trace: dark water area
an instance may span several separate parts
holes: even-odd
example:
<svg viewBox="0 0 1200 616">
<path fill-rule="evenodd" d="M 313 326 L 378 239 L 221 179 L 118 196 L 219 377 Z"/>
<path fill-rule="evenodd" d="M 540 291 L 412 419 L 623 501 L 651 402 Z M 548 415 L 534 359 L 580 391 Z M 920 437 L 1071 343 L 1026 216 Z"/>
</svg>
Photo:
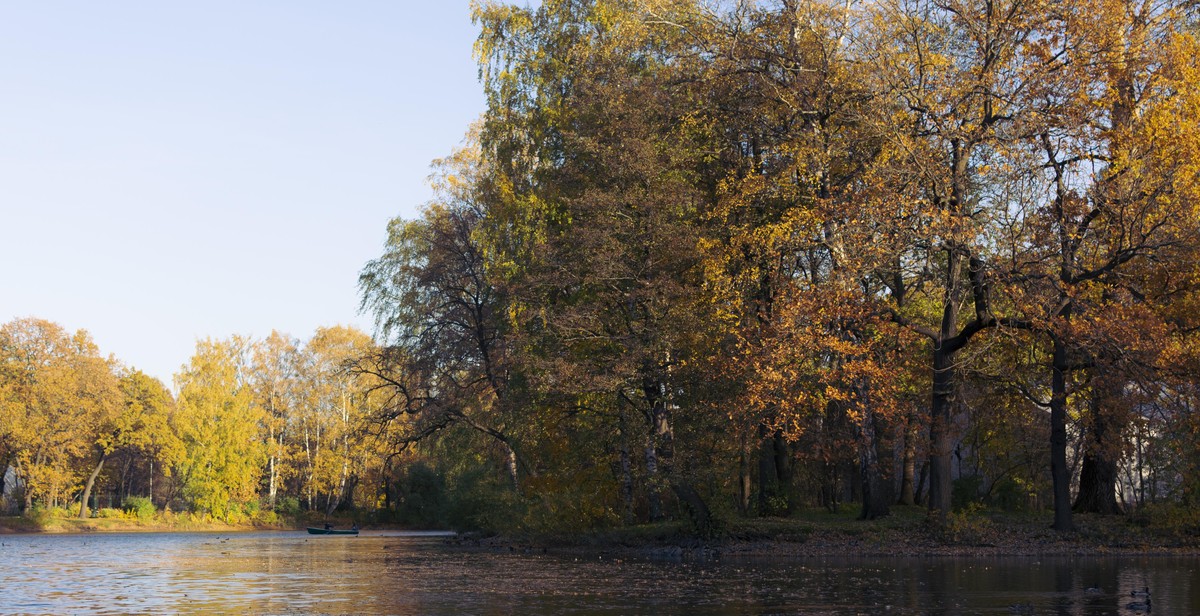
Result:
<svg viewBox="0 0 1200 616">
<path fill-rule="evenodd" d="M 0 614 L 140 613 L 321 614 L 688 614 L 952 615 L 965 614 L 1048 614 L 1068 616 L 1138 614 L 1129 604 L 1146 601 L 1129 594 L 1148 585 L 1151 591 L 1151 614 L 1177 615 L 1200 614 L 1200 557 L 979 558 L 888 558 L 726 559 L 698 562 L 621 558 L 603 554 L 584 556 L 465 551 L 444 547 L 442 537 L 423 533 L 367 532 L 360 536 L 312 536 L 297 532 L 226 534 L 191 533 L 0 536 Z"/>
</svg>

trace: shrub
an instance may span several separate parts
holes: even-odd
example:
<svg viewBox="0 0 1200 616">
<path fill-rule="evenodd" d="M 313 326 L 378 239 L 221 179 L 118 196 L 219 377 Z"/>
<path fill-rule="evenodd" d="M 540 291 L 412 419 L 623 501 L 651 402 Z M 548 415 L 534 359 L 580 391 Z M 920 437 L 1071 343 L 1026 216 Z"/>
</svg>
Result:
<svg viewBox="0 0 1200 616">
<path fill-rule="evenodd" d="M 485 466 L 478 466 L 456 475 L 446 484 L 445 499 L 440 516 L 426 522 L 432 522 L 438 527 L 448 526 L 456 529 L 498 532 L 511 531 L 519 520 L 524 517 L 524 504 L 492 469 Z"/>
<path fill-rule="evenodd" d="M 979 489 L 983 481 L 983 477 L 975 475 L 961 477 L 953 481 L 951 498 L 952 500 L 952 509 L 956 511 L 961 511 L 980 501 Z"/>
<path fill-rule="evenodd" d="M 119 509 L 113 508 L 102 508 L 96 511 L 95 517 L 113 519 L 119 519 L 125 517 L 125 512 Z"/>
<path fill-rule="evenodd" d="M 1157 503 L 1148 503 L 1137 509 L 1131 517 L 1131 522 L 1147 528 L 1153 533 L 1164 536 L 1195 539 L 1200 533 L 1200 509 L 1173 502 L 1161 502 Z"/>
<path fill-rule="evenodd" d="M 1021 512 L 1029 510 L 1035 494 L 1034 488 L 1028 481 L 1012 477 L 1003 478 L 994 486 L 991 501 L 996 506 L 1007 512 Z"/>
<path fill-rule="evenodd" d="M 282 515 L 292 517 L 298 516 L 300 512 L 300 502 L 298 498 L 293 496 L 289 496 L 278 500 L 275 506 L 275 512 Z"/>
<path fill-rule="evenodd" d="M 280 520 L 279 516 L 274 510 L 264 509 L 256 512 L 252 517 L 252 523 L 256 525 L 273 526 L 278 524 Z"/>
<path fill-rule="evenodd" d="M 971 503 L 962 509 L 948 514 L 945 526 L 942 528 L 943 534 L 943 540 L 953 544 L 964 544 L 968 545 L 984 543 L 986 537 L 993 533 L 993 526 L 990 520 L 981 516 L 983 506 L 979 503 Z"/>
<path fill-rule="evenodd" d="M 769 495 L 766 500 L 765 507 L 761 515 L 771 517 L 786 517 L 791 511 L 792 507 L 786 495 Z"/>
<path fill-rule="evenodd" d="M 67 513 L 64 509 L 55 507 L 47 507 L 40 505 L 36 505 L 25 512 L 25 517 L 39 526 L 44 526 L 52 520 L 57 518 L 59 519 L 68 517 Z"/>
<path fill-rule="evenodd" d="M 128 515 L 141 521 L 146 521 L 152 519 L 155 515 L 156 509 L 149 497 L 130 496 L 125 499 L 123 503 L 123 509 Z"/>
<path fill-rule="evenodd" d="M 400 502 L 398 508 L 398 516 L 404 523 L 421 527 L 436 527 L 444 523 L 443 517 L 447 498 L 445 482 L 441 476 L 426 464 L 418 462 L 408 467 L 399 483 L 400 493 Z"/>
</svg>

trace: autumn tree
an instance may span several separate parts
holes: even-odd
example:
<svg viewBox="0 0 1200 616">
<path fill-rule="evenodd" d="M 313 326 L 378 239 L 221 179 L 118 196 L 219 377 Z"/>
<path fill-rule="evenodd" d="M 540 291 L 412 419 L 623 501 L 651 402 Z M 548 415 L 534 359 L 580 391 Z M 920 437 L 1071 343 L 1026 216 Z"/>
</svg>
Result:
<svg viewBox="0 0 1200 616">
<path fill-rule="evenodd" d="M 643 4 L 549 2 L 532 11 L 492 6 L 481 12 L 480 46 L 490 104 L 482 138 L 485 154 L 498 157 L 489 229 L 496 233 L 490 245 L 503 258 L 525 257 L 505 282 L 512 288 L 519 330 L 532 336 L 543 374 L 564 395 L 607 398 L 615 416 L 623 476 L 628 472 L 628 443 L 640 452 L 650 519 L 665 517 L 664 494 L 673 494 L 703 530 L 711 523 L 708 507 L 688 476 L 698 469 L 676 436 L 678 421 L 689 421 L 696 390 L 694 354 L 707 346 L 711 311 L 697 253 L 699 220 L 708 200 L 695 174 L 702 157 L 689 115 L 695 98 L 674 61 L 688 41 L 676 29 L 656 23 Z"/>
<path fill-rule="evenodd" d="M 514 423 L 509 340 L 503 336 L 505 299 L 494 283 L 476 234 L 484 211 L 477 199 L 479 166 L 478 152 L 469 146 L 441 164 L 436 199 L 428 205 L 419 221 L 394 220 L 389 223 L 389 235 L 383 256 L 368 263 L 360 277 L 363 309 L 375 316 L 377 337 L 382 349 L 359 364 L 358 371 L 378 378 L 387 398 L 376 418 L 392 427 L 395 446 L 403 448 L 458 424 L 471 429 L 498 448 L 512 487 L 519 486 L 521 461 Z"/>
<path fill-rule="evenodd" d="M 176 465 L 181 462 L 183 452 L 182 443 L 169 424 L 175 408 L 175 401 L 170 391 L 157 379 L 138 370 L 126 371 L 120 376 L 121 410 L 104 435 L 103 446 L 110 451 L 109 458 L 120 464 L 119 479 L 125 496 L 133 495 L 130 485 L 134 483 L 133 470 L 142 464 L 146 465 L 145 472 L 144 494 L 154 502 L 154 479 L 156 472 L 169 477 Z"/>
<path fill-rule="evenodd" d="M 1184 24 L 1183 5 L 1121 2 L 1066 4 L 1029 47 L 1037 56 L 1062 67 L 1020 93 L 1022 106 L 1035 111 L 1037 120 L 1022 124 L 1024 146 L 1011 150 L 1008 165 L 1024 174 L 1005 221 L 1006 242 L 1021 248 L 1010 253 L 1006 265 L 1015 275 L 1009 293 L 1037 336 L 1047 341 L 1044 388 L 1025 387 L 1030 399 L 1050 411 L 1052 471 L 1056 530 L 1071 530 L 1071 477 L 1068 465 L 1068 425 L 1074 400 L 1083 430 L 1083 462 L 1076 508 L 1116 514 L 1115 489 L 1125 430 L 1134 408 L 1156 395 L 1155 358 L 1170 327 L 1155 317 L 1154 302 L 1183 290 L 1176 284 L 1161 285 L 1165 271 L 1178 270 L 1177 249 L 1196 241 L 1196 226 L 1192 204 L 1196 184 L 1194 128 L 1190 110 L 1197 96 L 1194 82 L 1179 77 L 1195 59 L 1182 50 L 1195 42 L 1179 32 Z"/>
<path fill-rule="evenodd" d="M 290 476 L 298 472 L 294 467 L 297 455 L 291 446 L 295 438 L 295 426 L 298 422 L 299 389 L 304 381 L 299 371 L 299 341 L 277 331 L 273 331 L 266 339 L 256 342 L 252 347 L 249 378 L 255 399 L 255 405 L 263 410 L 263 433 L 267 459 L 267 505 L 274 509 L 283 482 Z"/>
<path fill-rule="evenodd" d="M 252 392 L 244 377 L 246 340 L 238 337 L 223 341 L 207 340 L 200 341 L 189 363 L 176 378 L 178 404 L 171 425 L 183 443 L 184 455 L 176 470 L 183 483 L 184 496 L 199 510 L 227 519 L 234 515 L 235 508 L 256 498 L 265 455 L 264 444 L 259 433 L 262 423 L 262 409 L 254 405 Z"/>
<path fill-rule="evenodd" d="M 298 418 L 305 434 L 304 451 L 307 480 L 306 493 L 324 495 L 326 515 L 330 514 L 353 494 L 353 484 L 365 465 L 360 446 L 363 424 L 367 412 L 368 376 L 351 369 L 356 360 L 372 355 L 373 347 L 368 336 L 358 330 L 346 327 L 319 328 L 302 349 L 302 362 L 297 376 L 303 384 L 300 393 L 302 405 Z"/>
<path fill-rule="evenodd" d="M 105 464 L 114 457 L 124 457 L 128 462 L 135 456 L 144 456 L 151 459 L 147 492 L 152 497 L 153 461 L 160 461 L 164 473 L 169 474 L 172 464 L 178 461 L 182 452 L 180 441 L 169 428 L 168 421 L 174 402 L 172 396 L 158 380 L 136 370 L 121 375 L 113 384 L 118 389 L 120 397 L 113 411 L 97 418 L 94 454 L 96 461 L 86 481 L 81 498 L 80 517 L 88 517 L 88 499 Z"/>
<path fill-rule="evenodd" d="M 114 419 L 119 407 L 119 396 L 113 363 L 102 356 L 86 331 L 80 330 L 71 335 L 54 322 L 30 318 L 11 321 L 0 328 L 0 409 L 4 415 L 0 432 L 4 449 L 24 490 L 24 510 L 30 510 L 36 498 L 53 507 L 82 487 L 81 516 L 86 513 L 91 486 L 104 463 L 107 444 L 106 429 Z"/>
<path fill-rule="evenodd" d="M 888 167 L 877 171 L 890 228 L 900 231 L 900 246 L 886 306 L 895 321 L 930 340 L 932 381 L 930 400 L 930 513 L 943 520 L 950 507 L 951 468 L 950 457 L 956 435 L 952 420 L 962 409 L 957 393 L 962 352 L 983 332 L 1001 325 L 1022 326 L 993 291 L 1003 272 L 995 266 L 994 222 L 1007 210 L 1006 159 L 1016 139 L 1035 116 L 1034 110 L 1020 104 L 1026 91 L 1039 84 L 1044 75 L 1061 67 L 1061 57 L 1040 53 L 1045 25 L 1055 14 L 1037 0 L 1016 0 L 1002 3 L 969 1 L 945 3 L 906 2 L 885 4 L 872 11 L 861 41 L 882 106 L 874 117 L 879 136 L 886 141 Z"/>
</svg>

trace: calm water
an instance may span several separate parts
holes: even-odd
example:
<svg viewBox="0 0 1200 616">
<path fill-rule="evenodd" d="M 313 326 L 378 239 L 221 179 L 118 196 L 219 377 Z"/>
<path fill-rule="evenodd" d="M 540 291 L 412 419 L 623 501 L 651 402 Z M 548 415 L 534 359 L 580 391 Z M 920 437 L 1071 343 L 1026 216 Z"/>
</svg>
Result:
<svg viewBox="0 0 1200 616">
<path fill-rule="evenodd" d="M 359 537 L 311 536 L 296 531 L 226 535 L 196 534 L 0 535 L 0 613 L 199 613 L 592 614 L 1025 614 L 1086 615 L 1129 614 L 1130 589 L 1151 587 L 1154 614 L 1175 615 L 1200 614 L 1200 558 L 961 559 L 939 558 L 882 559 L 726 560 L 703 563 L 618 559 L 601 555 L 585 558 L 503 553 L 473 553 L 444 549 L 440 538 L 416 533 L 365 533 Z"/>
</svg>

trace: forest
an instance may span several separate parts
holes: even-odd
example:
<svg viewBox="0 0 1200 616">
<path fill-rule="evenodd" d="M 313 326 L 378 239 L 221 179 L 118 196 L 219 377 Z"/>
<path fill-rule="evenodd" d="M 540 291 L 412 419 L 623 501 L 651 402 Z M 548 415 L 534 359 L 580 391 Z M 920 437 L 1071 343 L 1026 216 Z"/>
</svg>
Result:
<svg viewBox="0 0 1200 616">
<path fill-rule="evenodd" d="M 373 336 L 343 326 L 318 330 L 306 343 L 284 335 L 202 341 L 170 391 L 157 381 L 102 356 L 88 337 L 36 319 L 16 319 L 0 329 L 0 459 L 8 508 L 23 511 L 70 504 L 86 516 L 103 491 L 109 507 L 143 496 L 155 505 L 227 518 L 273 512 L 357 510 L 402 524 L 554 532 L 677 520 L 710 537 L 731 519 L 853 508 L 863 520 L 884 517 L 897 505 L 926 507 L 931 524 L 973 507 L 1046 514 L 1056 531 L 1071 531 L 1078 513 L 1117 515 L 1153 506 L 1200 512 L 1200 161 L 1200 12 L 1186 0 L 881 0 L 877 2 L 645 0 L 547 0 L 530 9 L 494 1 L 474 4 L 480 77 L 489 106 L 458 151 L 435 163 L 435 196 L 415 219 L 393 219 L 382 251 L 360 273 L 361 308 L 375 319 Z"/>
</svg>

